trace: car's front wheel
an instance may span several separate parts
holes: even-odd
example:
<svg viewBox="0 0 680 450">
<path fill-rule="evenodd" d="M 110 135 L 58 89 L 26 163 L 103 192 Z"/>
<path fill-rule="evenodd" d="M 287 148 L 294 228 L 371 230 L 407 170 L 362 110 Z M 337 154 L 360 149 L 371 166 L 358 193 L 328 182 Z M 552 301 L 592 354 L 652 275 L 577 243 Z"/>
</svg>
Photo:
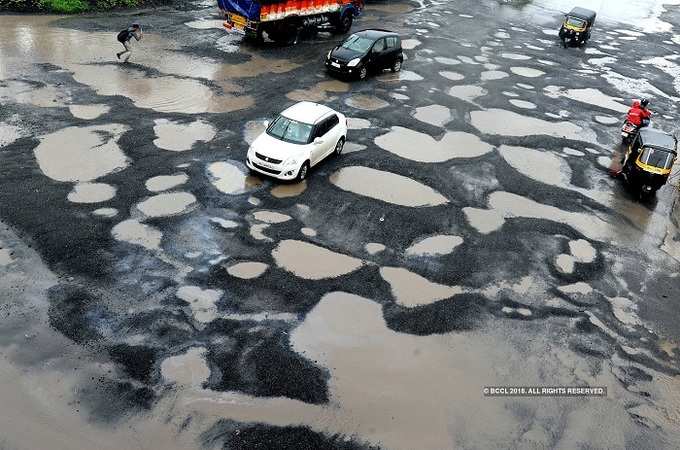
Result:
<svg viewBox="0 0 680 450">
<path fill-rule="evenodd" d="M 402 62 L 400 59 L 396 59 L 398 60 L 395 60 L 391 68 L 391 71 L 394 73 L 400 72 L 402 66 Z"/>
<path fill-rule="evenodd" d="M 343 136 L 337 143 L 335 149 L 335 154 L 336 156 L 340 156 L 342 153 L 344 147 L 345 139 Z"/>
<path fill-rule="evenodd" d="M 368 70 L 366 66 L 362 66 L 359 70 L 358 75 L 359 80 L 363 80 L 367 77 L 368 73 Z"/>
<path fill-rule="evenodd" d="M 300 168 L 298 172 L 297 179 L 297 181 L 301 181 L 305 180 L 308 174 L 309 168 L 309 162 L 305 161 Z"/>
</svg>

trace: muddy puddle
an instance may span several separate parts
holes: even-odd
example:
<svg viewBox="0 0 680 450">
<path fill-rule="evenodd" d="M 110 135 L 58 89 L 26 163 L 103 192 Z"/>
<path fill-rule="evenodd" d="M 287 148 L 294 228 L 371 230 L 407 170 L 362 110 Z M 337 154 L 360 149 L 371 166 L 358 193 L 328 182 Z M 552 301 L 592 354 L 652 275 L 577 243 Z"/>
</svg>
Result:
<svg viewBox="0 0 680 450">
<path fill-rule="evenodd" d="M 432 282 L 421 276 L 403 268 L 391 267 L 384 267 L 379 270 L 382 278 L 390 284 L 392 293 L 397 303 L 403 306 L 410 307 L 415 307 L 425 305 L 454 296 L 463 292 L 462 288 L 447 286 Z"/>
<path fill-rule="evenodd" d="M 100 104 L 78 105 L 71 104 L 68 108 L 70 112 L 74 117 L 79 118 L 85 120 L 93 120 L 110 111 L 110 107 L 108 105 Z"/>
<path fill-rule="evenodd" d="M 183 173 L 172 175 L 164 175 L 156 176 L 146 180 L 145 185 L 147 189 L 152 192 L 160 192 L 168 190 L 182 185 L 186 183 L 189 179 L 187 175 Z"/>
<path fill-rule="evenodd" d="M 491 70 L 489 71 L 485 71 L 480 74 L 480 79 L 483 81 L 489 81 L 500 80 L 509 77 L 509 74 L 506 72 L 495 70 Z"/>
<path fill-rule="evenodd" d="M 473 103 L 478 98 L 487 95 L 488 91 L 480 86 L 470 85 L 463 85 L 459 86 L 455 86 L 451 87 L 448 91 L 448 95 L 468 102 Z"/>
<path fill-rule="evenodd" d="M 173 122 L 166 119 L 156 119 L 154 127 L 154 132 L 157 138 L 153 141 L 155 145 L 161 149 L 180 152 L 190 150 L 196 142 L 209 142 L 216 136 L 216 130 L 211 124 L 198 120 L 188 124 Z"/>
<path fill-rule="evenodd" d="M 377 97 L 369 95 L 357 94 L 345 99 L 345 104 L 353 108 L 369 111 L 373 111 L 385 108 L 385 107 L 389 106 L 389 103 Z"/>
<path fill-rule="evenodd" d="M 257 278 L 264 274 L 269 267 L 267 264 L 259 262 L 242 262 L 229 266 L 226 270 L 229 275 L 239 278 L 244 279 L 252 279 Z"/>
<path fill-rule="evenodd" d="M 577 125 L 567 121 L 557 122 L 553 122 L 521 115 L 510 111 L 499 109 L 491 109 L 482 111 L 472 111 L 470 114 L 471 120 L 471 124 L 480 131 L 485 134 L 512 136 L 518 137 L 522 136 L 545 135 L 576 140 L 594 140 L 594 133 L 587 132 Z"/>
<path fill-rule="evenodd" d="M 340 169 L 330 176 L 331 183 L 343 190 L 389 203 L 404 206 L 414 207 L 437 206 L 449 203 L 446 198 L 431 188 L 412 179 L 393 173 L 360 166 L 351 166 Z"/>
<path fill-rule="evenodd" d="M 463 237 L 452 235 L 436 235 L 417 241 L 407 248 L 405 252 L 407 256 L 439 256 L 452 253 L 454 249 L 463 243 Z"/>
<path fill-rule="evenodd" d="M 147 217 L 167 217 L 186 213 L 197 204 L 196 197 L 188 192 L 169 192 L 157 194 L 137 204 L 136 209 Z"/>
<path fill-rule="evenodd" d="M 440 105 L 429 105 L 431 106 L 420 107 L 416 109 L 413 115 L 417 120 L 436 126 L 442 127 L 452 119 L 451 111 L 447 107 Z"/>
<path fill-rule="evenodd" d="M 294 90 L 286 94 L 286 97 L 292 100 L 300 101 L 324 102 L 329 100 L 334 93 L 341 93 L 349 91 L 350 85 L 344 82 L 336 80 L 332 80 L 328 81 L 322 81 L 311 87 L 306 89 L 300 89 Z"/>
<path fill-rule="evenodd" d="M 287 198 L 299 196 L 301 194 L 306 191 L 307 185 L 307 181 L 302 181 L 304 182 L 289 184 L 281 184 L 277 185 L 271 189 L 270 193 L 273 197 L 278 198 Z"/>
<path fill-rule="evenodd" d="M 254 219 L 258 221 L 270 224 L 278 224 L 286 222 L 292 219 L 291 216 L 274 211 L 256 211 L 253 215 Z"/>
<path fill-rule="evenodd" d="M 629 108 L 625 104 L 620 103 L 623 99 L 609 96 L 594 88 L 576 89 L 566 89 L 555 86 L 547 86 L 545 89 L 546 95 L 553 98 L 564 97 L 589 105 L 596 105 L 600 107 L 612 110 L 618 113 L 626 113 Z"/>
<path fill-rule="evenodd" d="M 87 204 L 92 203 L 99 203 L 107 201 L 113 198 L 116 194 L 116 188 L 108 184 L 102 183 L 77 183 L 72 190 L 67 196 L 67 200 L 74 203 L 83 203 Z"/>
<path fill-rule="evenodd" d="M 162 236 L 162 232 L 151 225 L 144 224 L 134 219 L 129 219 L 115 225 L 111 232 L 112 236 L 117 240 L 140 246 L 150 250 L 156 250 L 160 248 Z"/>
<path fill-rule="evenodd" d="M 4 103 L 8 102 L 12 103 L 27 104 L 39 107 L 47 108 L 54 107 L 65 107 L 70 101 L 70 95 L 57 87 L 50 85 L 37 86 L 26 82 L 11 80 L 0 80 L 0 100 Z"/>
<path fill-rule="evenodd" d="M 57 181 L 91 181 L 126 167 L 129 162 L 117 143 L 122 134 L 129 130 L 127 126 L 118 124 L 110 124 L 85 127 L 68 127 L 51 134 L 40 137 L 40 142 L 34 151 L 40 169 L 47 176 Z"/>
<path fill-rule="evenodd" d="M 492 151 L 493 147 L 472 134 L 463 132 L 446 132 L 441 139 L 437 140 L 426 134 L 402 127 L 393 127 L 390 132 L 375 139 L 376 145 L 400 157 L 420 162 L 435 163 L 447 161 L 454 158 L 469 158 L 481 156 Z M 428 109 L 429 114 L 434 112 Z M 439 113 L 443 111 L 434 111 Z"/>
<path fill-rule="evenodd" d="M 363 261 L 353 257 L 332 251 L 316 245 L 302 241 L 292 240 L 284 240 L 271 252 L 277 266 L 301 278 L 313 280 L 318 280 L 337 277 L 348 274 L 357 270 L 363 266 Z"/>
<path fill-rule="evenodd" d="M 191 309 L 194 319 L 201 323 L 208 323 L 216 319 L 218 315 L 216 303 L 223 297 L 223 291 L 216 289 L 203 289 L 197 286 L 182 286 L 177 290 L 176 297 L 188 303 Z"/>
<path fill-rule="evenodd" d="M 261 185 L 261 180 L 255 177 L 247 176 L 240 168 L 233 164 L 226 162 L 215 162 L 208 166 L 207 171 L 214 187 L 221 192 L 228 194 L 240 194 L 257 187 Z"/>
<path fill-rule="evenodd" d="M 462 74 L 457 72 L 449 71 L 440 71 L 439 74 L 443 77 L 451 81 L 460 81 L 464 79 L 466 77 Z"/>
</svg>

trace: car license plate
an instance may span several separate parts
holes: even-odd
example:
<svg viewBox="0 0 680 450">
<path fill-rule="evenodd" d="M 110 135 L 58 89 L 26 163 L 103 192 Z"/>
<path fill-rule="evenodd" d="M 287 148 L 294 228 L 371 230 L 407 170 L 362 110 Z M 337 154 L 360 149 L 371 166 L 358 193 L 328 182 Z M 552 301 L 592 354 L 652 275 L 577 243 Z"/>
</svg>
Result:
<svg viewBox="0 0 680 450">
<path fill-rule="evenodd" d="M 269 163 L 259 161 L 258 164 L 263 167 L 270 169 L 273 169 L 274 167 L 273 165 Z"/>
<path fill-rule="evenodd" d="M 335 62 L 331 62 L 331 66 L 338 68 L 340 68 L 340 64 L 339 64 Z"/>
</svg>

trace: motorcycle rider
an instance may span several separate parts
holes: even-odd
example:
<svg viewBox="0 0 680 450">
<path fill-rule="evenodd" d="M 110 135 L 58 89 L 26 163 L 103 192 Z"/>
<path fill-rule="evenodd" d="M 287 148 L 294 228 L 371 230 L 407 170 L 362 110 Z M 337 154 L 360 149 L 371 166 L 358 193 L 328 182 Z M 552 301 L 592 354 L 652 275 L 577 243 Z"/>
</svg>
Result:
<svg viewBox="0 0 680 450">
<path fill-rule="evenodd" d="M 648 125 L 652 115 L 651 111 L 648 109 L 649 99 L 644 98 L 640 100 L 634 100 L 631 107 L 628 112 L 627 119 L 630 123 L 638 128 L 644 127 Z"/>
</svg>

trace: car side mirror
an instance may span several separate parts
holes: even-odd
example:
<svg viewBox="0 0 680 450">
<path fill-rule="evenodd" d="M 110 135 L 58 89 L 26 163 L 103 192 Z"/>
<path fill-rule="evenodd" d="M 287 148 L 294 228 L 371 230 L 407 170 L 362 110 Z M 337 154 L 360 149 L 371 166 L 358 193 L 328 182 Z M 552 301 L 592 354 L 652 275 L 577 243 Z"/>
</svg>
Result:
<svg viewBox="0 0 680 450">
<path fill-rule="evenodd" d="M 264 123 L 263 123 L 265 128 L 268 128 L 270 123 L 269 121 L 264 121 Z"/>
</svg>

